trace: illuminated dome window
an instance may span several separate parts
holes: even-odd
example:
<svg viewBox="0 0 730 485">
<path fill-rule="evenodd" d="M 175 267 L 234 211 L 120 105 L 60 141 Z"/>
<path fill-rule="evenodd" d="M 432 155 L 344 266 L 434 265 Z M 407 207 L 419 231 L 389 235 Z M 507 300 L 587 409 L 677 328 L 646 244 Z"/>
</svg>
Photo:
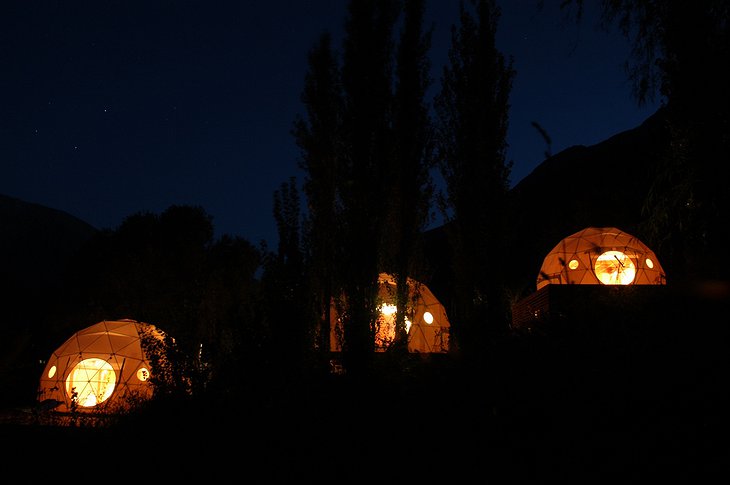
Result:
<svg viewBox="0 0 730 485">
<path fill-rule="evenodd" d="M 596 259 L 594 267 L 596 276 L 600 282 L 606 285 L 627 285 L 632 283 L 636 275 L 636 267 L 631 259 L 621 251 L 610 250 L 603 253 Z"/>
<path fill-rule="evenodd" d="M 448 351 L 450 325 L 446 310 L 426 285 L 410 278 L 406 278 L 407 298 L 404 311 L 404 321 L 409 352 L 424 353 L 439 353 Z M 376 352 L 384 352 L 396 341 L 396 314 L 401 309 L 394 304 L 398 300 L 396 278 L 392 275 L 382 272 L 378 278 L 378 312 L 374 337 L 374 347 Z M 332 352 L 341 352 L 344 339 L 343 321 L 340 316 L 341 308 L 347 308 L 346 295 L 342 295 L 343 299 L 337 302 L 333 298 L 330 316 L 330 348 Z"/>
<path fill-rule="evenodd" d="M 397 312 L 397 308 L 395 305 L 389 304 L 383 304 L 380 308 L 380 312 L 384 315 L 393 315 Z"/>
<path fill-rule="evenodd" d="M 397 306 L 392 304 L 385 304 L 385 303 L 380 306 L 381 317 L 379 321 L 379 328 L 375 339 L 380 343 L 384 343 L 392 341 L 395 337 L 395 322 L 397 310 Z M 406 316 L 405 321 L 406 332 L 407 334 L 410 330 L 412 323 Z"/>
<path fill-rule="evenodd" d="M 85 407 L 92 407 L 104 401 L 110 397 L 114 390 L 116 382 L 116 374 L 110 364 L 102 359 L 94 358 L 90 358 L 81 361 L 76 365 L 70 373 L 66 381 L 66 390 L 69 396 L 73 399 L 75 391 L 78 405 Z"/>
<path fill-rule="evenodd" d="M 77 331 L 51 354 L 41 375 L 37 394 L 39 402 L 52 401 L 59 403 L 54 412 L 66 413 L 74 410 L 82 412 L 116 412 L 130 409 L 153 396 L 154 389 L 150 381 L 153 368 L 151 362 L 152 357 L 162 357 L 166 351 L 165 334 L 153 325 L 128 319 L 102 321 Z"/>
<path fill-rule="evenodd" d="M 666 275 L 655 253 L 638 238 L 615 227 L 588 227 L 561 240 L 545 257 L 537 275 L 536 284 L 537 291 L 548 285 L 666 285 Z"/>
<path fill-rule="evenodd" d="M 138 379 L 143 382 L 148 380 L 150 376 L 149 370 L 148 369 L 143 367 L 143 368 L 138 369 L 137 373 L 136 374 Z"/>
</svg>

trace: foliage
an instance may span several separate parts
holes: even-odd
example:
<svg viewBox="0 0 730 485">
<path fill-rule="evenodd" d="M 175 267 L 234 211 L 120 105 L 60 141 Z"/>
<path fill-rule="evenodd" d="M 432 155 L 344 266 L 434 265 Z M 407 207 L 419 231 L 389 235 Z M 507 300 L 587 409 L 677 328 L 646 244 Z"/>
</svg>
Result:
<svg viewBox="0 0 730 485">
<path fill-rule="evenodd" d="M 184 372 L 189 385 L 199 390 L 205 388 L 210 380 L 221 380 L 240 365 L 241 356 L 256 354 L 250 349 L 260 349 L 266 332 L 258 316 L 259 292 L 256 274 L 261 264 L 261 253 L 245 239 L 225 235 L 215 242 L 211 219 L 201 207 L 172 206 L 160 214 L 138 213 L 127 217 L 117 229 L 102 231 L 89 242 L 72 265 L 73 273 L 68 274 L 68 284 L 58 307 L 52 309 L 56 326 L 78 328 L 79 322 L 110 320 L 126 318 L 153 324 L 175 339 L 176 372 Z M 182 385 L 181 375 L 162 386 L 175 389 Z M 226 384 L 236 384 L 235 379 Z"/>
<path fill-rule="evenodd" d="M 330 319 L 331 305 L 338 278 L 336 261 L 341 260 L 338 232 L 341 209 L 338 194 L 340 175 L 339 160 L 343 107 L 338 61 L 332 49 L 330 34 L 324 33 L 308 55 L 309 66 L 302 94 L 302 101 L 307 110 L 306 118 L 300 116 L 296 118 L 292 132 L 301 151 L 300 168 L 305 172 L 304 191 L 307 207 L 302 235 L 305 262 L 305 282 L 310 304 L 303 308 L 302 316 L 314 338 L 313 348 L 319 351 L 319 365 L 328 365 L 330 346 Z"/>
<path fill-rule="evenodd" d="M 418 239 L 428 219 L 431 193 L 430 168 L 430 122 L 424 97 L 429 85 L 427 54 L 431 39 L 422 30 L 424 2 L 419 0 L 374 2 L 354 0 L 349 3 L 341 59 L 332 51 L 330 35 L 324 34 L 309 55 L 309 68 L 302 97 L 308 116 L 296 118 L 293 131 L 302 153 L 301 166 L 305 172 L 304 192 L 307 198 L 307 217 L 303 236 L 308 290 L 315 296 L 313 306 L 304 312 L 315 325 L 316 346 L 323 354 L 322 363 L 329 359 L 330 310 L 333 303 L 341 307 L 339 314 L 343 321 L 343 350 L 350 367 L 366 371 L 373 349 L 377 320 L 377 277 L 384 270 L 402 274 L 403 298 L 406 294 L 405 277 L 414 270 Z M 401 330 L 399 344 L 405 341 L 405 314 L 401 309 L 399 318 Z M 341 295 L 347 295 L 347 309 L 342 306 Z M 395 40 L 400 25 L 400 39 Z"/>
<path fill-rule="evenodd" d="M 440 92 L 436 99 L 438 154 L 439 166 L 447 188 L 441 199 L 441 209 L 449 221 L 448 227 L 452 253 L 453 298 L 450 312 L 454 319 L 453 334 L 466 354 L 475 356 L 488 333 L 505 331 L 508 319 L 507 302 L 500 282 L 506 277 L 504 263 L 507 246 L 506 234 L 507 194 L 511 164 L 505 160 L 509 99 L 514 73 L 511 59 L 506 59 L 495 47 L 495 37 L 500 11 L 493 1 L 471 1 L 472 11 L 462 2 L 460 6 L 460 27 L 452 27 L 452 44 L 449 54 L 449 64 L 444 68 Z"/>
<path fill-rule="evenodd" d="M 140 332 L 140 344 L 143 352 L 149 361 L 151 369 L 149 381 L 157 395 L 187 395 L 192 391 L 190 374 L 187 370 L 191 361 L 183 354 L 177 346 L 174 338 L 148 325 L 141 325 Z"/>
<path fill-rule="evenodd" d="M 634 84 L 634 95 L 639 103 L 660 95 L 666 109 L 671 142 L 660 155 L 655 171 L 655 182 L 649 192 L 645 203 L 643 231 L 651 244 L 655 245 L 670 274 L 677 280 L 701 278 L 723 279 L 727 273 L 727 263 L 719 255 L 730 242 L 730 233 L 725 216 L 730 208 L 730 199 L 727 188 L 730 184 L 730 167 L 727 162 L 730 151 L 730 93 L 727 88 L 730 82 L 730 4 L 721 0 L 694 2 L 644 0 L 610 0 L 602 3 L 604 28 L 616 25 L 632 43 L 632 56 L 627 62 L 627 74 Z M 577 6 L 577 20 L 581 18 L 583 0 L 565 1 L 564 6 Z"/>
<path fill-rule="evenodd" d="M 264 272 L 262 276 L 262 290 L 265 315 L 270 331 L 270 340 L 269 350 L 272 354 L 271 363 L 279 372 L 279 378 L 290 374 L 296 376 L 304 367 L 305 356 L 312 347 L 309 335 L 307 318 L 301 318 L 305 313 L 303 254 L 301 247 L 300 224 L 300 202 L 295 178 L 291 177 L 288 183 L 283 183 L 274 195 L 274 215 L 277 225 L 279 239 L 278 252 L 267 255 L 264 262 Z"/>
<path fill-rule="evenodd" d="M 393 125 L 395 152 L 388 177 L 392 182 L 389 188 L 389 205 L 387 209 L 384 246 L 385 252 L 382 268 L 396 277 L 396 331 L 393 349 L 402 355 L 407 352 L 407 335 L 405 323 L 409 301 L 408 278 L 419 277 L 419 272 L 424 265 L 419 259 L 420 235 L 430 220 L 430 211 L 434 186 L 429 173 L 433 165 L 433 131 L 429 107 L 426 103 L 426 94 L 431 84 L 428 54 L 431 43 L 431 31 L 423 32 L 423 20 L 425 4 L 422 0 L 405 1 L 403 24 L 396 56 L 396 86 L 394 96 L 394 116 Z"/>
</svg>

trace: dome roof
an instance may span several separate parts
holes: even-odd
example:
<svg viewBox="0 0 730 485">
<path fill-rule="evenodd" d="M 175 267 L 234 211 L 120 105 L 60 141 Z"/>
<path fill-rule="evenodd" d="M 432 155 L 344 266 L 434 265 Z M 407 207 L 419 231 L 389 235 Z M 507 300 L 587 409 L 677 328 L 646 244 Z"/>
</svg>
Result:
<svg viewBox="0 0 730 485">
<path fill-rule="evenodd" d="M 537 290 L 549 284 L 659 285 L 666 284 L 666 276 L 654 252 L 637 238 L 628 233 L 613 227 L 599 228 L 589 227 L 565 238 L 553 248 L 545 258 L 537 278 Z"/>
<path fill-rule="evenodd" d="M 406 331 L 408 335 L 408 351 L 414 353 L 444 353 L 448 351 L 449 343 L 450 323 L 445 308 L 437 298 L 425 284 L 409 277 L 407 281 L 409 303 L 406 309 Z M 378 295 L 379 313 L 377 331 L 375 335 L 375 350 L 379 352 L 385 351 L 395 338 L 396 298 L 396 282 L 393 276 L 386 273 L 380 273 L 378 280 Z M 337 352 L 342 350 L 342 344 L 341 340 L 343 333 L 342 321 L 339 317 L 337 306 L 333 301 L 330 317 L 330 349 Z"/>
<path fill-rule="evenodd" d="M 57 411 L 89 411 L 102 406 L 107 409 L 111 406 L 128 407 L 130 400 L 138 398 L 146 399 L 152 395 L 150 353 L 155 351 L 146 342 L 164 341 L 164 333 L 151 324 L 125 319 L 114 321 L 102 321 L 77 332 L 62 344 L 49 358 L 40 379 L 38 398 L 40 402 L 54 402 Z"/>
</svg>

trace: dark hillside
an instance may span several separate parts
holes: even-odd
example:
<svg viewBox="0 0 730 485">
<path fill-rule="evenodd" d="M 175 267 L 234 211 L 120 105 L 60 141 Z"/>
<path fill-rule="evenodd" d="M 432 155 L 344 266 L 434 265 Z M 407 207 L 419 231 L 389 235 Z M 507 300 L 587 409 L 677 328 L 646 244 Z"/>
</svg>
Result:
<svg viewBox="0 0 730 485">
<path fill-rule="evenodd" d="M 586 227 L 617 227 L 644 240 L 639 230 L 639 224 L 642 220 L 642 206 L 651 184 L 653 170 L 667 139 L 665 132 L 663 111 L 660 110 L 639 126 L 623 132 L 593 146 L 573 146 L 547 159 L 511 190 L 515 228 L 512 259 L 515 271 L 519 278 L 515 283 L 529 292 L 534 291 L 535 280 L 543 259 L 560 240 Z"/>
<path fill-rule="evenodd" d="M 0 195 L 0 252 L 3 262 L 4 284 L 12 284 L 18 287 L 30 290 L 53 283 L 64 270 L 69 258 L 98 230 L 89 224 L 65 212 L 40 205 Z"/>
<path fill-rule="evenodd" d="M 513 187 L 510 192 L 513 228 L 510 232 L 511 242 L 509 286 L 516 296 L 524 296 L 534 291 L 538 272 L 545 256 L 564 238 L 586 227 L 617 227 L 644 240 L 639 231 L 644 200 L 651 184 L 653 170 L 666 140 L 663 111 L 659 110 L 638 127 L 623 132 L 592 146 L 573 146 L 545 160 L 527 176 Z M 449 279 L 448 242 L 442 225 L 425 233 L 428 258 L 433 276 L 430 286 L 437 296 L 445 302 L 449 299 Z"/>
</svg>

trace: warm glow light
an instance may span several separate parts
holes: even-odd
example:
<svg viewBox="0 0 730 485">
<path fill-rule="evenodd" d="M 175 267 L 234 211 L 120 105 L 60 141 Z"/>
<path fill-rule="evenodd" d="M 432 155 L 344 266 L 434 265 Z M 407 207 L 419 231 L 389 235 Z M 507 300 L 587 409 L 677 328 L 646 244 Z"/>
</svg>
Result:
<svg viewBox="0 0 730 485">
<path fill-rule="evenodd" d="M 653 269 L 654 265 L 653 261 L 649 258 L 646 258 L 645 262 L 646 266 L 650 269 Z"/>
<path fill-rule="evenodd" d="M 72 392 L 77 392 L 76 398 L 78 405 L 85 407 L 92 407 L 104 401 L 110 397 L 114 390 L 116 382 L 116 373 L 109 363 L 101 359 L 95 358 L 89 358 L 78 363 L 71 372 L 66 381 L 66 391 L 73 399 Z"/>
<path fill-rule="evenodd" d="M 388 304 L 383 304 L 380 308 L 380 312 L 384 315 L 392 315 L 396 313 L 398 308 L 394 305 Z"/>
<path fill-rule="evenodd" d="M 54 377 L 57 370 L 57 368 L 54 364 L 49 370 L 48 374 L 48 378 L 52 378 Z"/>
<path fill-rule="evenodd" d="M 627 285 L 632 283 L 636 275 L 636 268 L 632 260 L 621 251 L 610 250 L 603 253 L 596 259 L 594 268 L 595 273 L 600 282 L 607 285 Z"/>
<path fill-rule="evenodd" d="M 432 324 L 434 320 L 434 318 L 432 314 L 430 312 L 426 311 L 423 316 L 424 320 L 427 324 Z"/>
<path fill-rule="evenodd" d="M 392 341 L 395 337 L 395 315 L 397 312 L 397 306 L 390 304 L 383 304 L 378 308 L 382 316 L 378 333 L 376 336 L 376 340 L 380 342 L 385 342 Z M 407 333 L 409 332 L 412 324 L 412 322 L 406 317 L 404 321 Z"/>
<path fill-rule="evenodd" d="M 578 268 L 579 264 L 578 260 L 574 259 L 573 259 L 568 263 L 568 267 L 572 270 L 574 270 Z"/>
<path fill-rule="evenodd" d="M 139 380 L 144 382 L 148 380 L 150 376 L 149 370 L 148 369 L 143 367 L 143 368 L 138 369 L 136 375 Z"/>
</svg>

